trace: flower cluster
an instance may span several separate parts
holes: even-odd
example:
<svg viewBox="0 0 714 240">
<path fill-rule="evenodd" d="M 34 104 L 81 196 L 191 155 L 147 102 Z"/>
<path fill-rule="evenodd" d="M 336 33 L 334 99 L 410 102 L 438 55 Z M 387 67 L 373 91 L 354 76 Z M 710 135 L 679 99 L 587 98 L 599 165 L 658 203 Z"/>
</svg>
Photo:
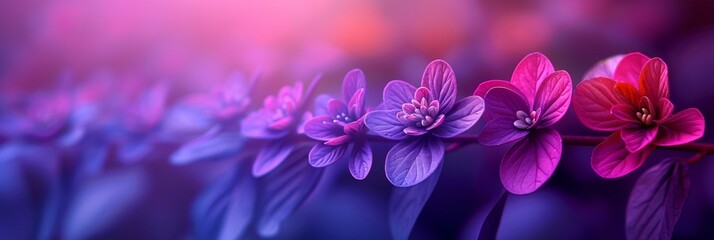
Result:
<svg viewBox="0 0 714 240">
<path fill-rule="evenodd" d="M 114 86 L 101 88 L 92 81 L 78 88 L 39 93 L 19 102 L 0 104 L 0 160 L 21 159 L 40 152 L 57 161 L 71 155 L 79 160 L 69 163 L 54 163 L 69 168 L 56 173 L 65 185 L 54 188 L 72 190 L 77 182 L 102 172 L 106 161 L 117 159 L 119 164 L 132 164 L 163 156 L 156 146 L 171 146 L 170 163 L 180 165 L 209 160 L 236 159 L 230 170 L 200 196 L 193 207 L 192 216 L 197 238 L 241 238 L 247 226 L 255 226 L 262 237 L 276 235 L 280 224 L 308 198 L 323 177 L 324 168 L 345 161 L 353 178 L 359 180 L 367 178 L 375 161 L 372 146 L 376 141 L 392 144 L 384 160 L 384 175 L 396 187 L 390 204 L 392 217 L 409 223 L 392 223 L 396 236 L 406 236 L 438 180 L 446 154 L 450 151 L 477 142 L 485 146 L 510 145 L 503 155 L 500 166 L 500 180 L 507 192 L 519 195 L 534 193 L 549 180 L 560 163 L 564 144 L 578 142 L 577 136 L 562 135 L 555 128 L 572 103 L 579 122 L 591 129 L 610 133 L 609 137 L 595 140 L 591 161 L 593 170 L 604 178 L 622 177 L 639 168 L 657 147 L 677 147 L 703 137 L 705 125 L 703 114 L 695 108 L 676 111 L 670 99 L 668 68 L 664 61 L 637 53 L 615 56 L 600 62 L 589 71 L 574 91 L 570 74 L 564 70 L 556 70 L 550 60 L 542 53 L 530 53 L 516 65 L 510 80 L 491 80 L 480 83 L 471 96 L 460 97 L 455 70 L 444 60 L 434 60 L 426 65 L 419 86 L 406 81 L 392 80 L 383 88 L 382 101 L 373 109 L 367 106 L 369 96 L 365 74 L 359 69 L 350 70 L 342 79 L 341 97 L 313 94 L 322 77 L 318 75 L 306 86 L 300 82 L 280 88 L 276 95 L 267 96 L 257 108 L 251 94 L 259 75 L 249 79 L 233 73 L 226 83 L 212 93 L 190 95 L 174 102 L 170 101 L 170 86 L 162 81 L 146 91 L 120 91 L 117 98 L 102 99 Z M 678 217 L 689 187 L 686 165 L 699 159 L 686 161 L 671 159 L 662 161 L 645 173 L 632 192 L 628 213 L 628 234 L 635 238 L 656 223 L 642 224 L 649 215 L 664 218 L 651 221 L 668 221 L 669 231 Z M 505 195 L 490 214 L 497 225 L 505 203 Z M 63 193 L 53 192 L 49 209 L 64 203 Z M 473 128 L 483 115 L 484 125 L 478 135 L 465 133 Z M 65 211 L 50 211 L 47 219 L 60 219 Z M 664 208 L 655 199 L 666 199 L 672 207 Z M 714 151 L 699 148 L 699 158 Z M 244 146 L 256 147 L 257 151 L 244 150 Z M 129 191 L 132 186 L 122 186 L 120 190 Z"/>
</svg>

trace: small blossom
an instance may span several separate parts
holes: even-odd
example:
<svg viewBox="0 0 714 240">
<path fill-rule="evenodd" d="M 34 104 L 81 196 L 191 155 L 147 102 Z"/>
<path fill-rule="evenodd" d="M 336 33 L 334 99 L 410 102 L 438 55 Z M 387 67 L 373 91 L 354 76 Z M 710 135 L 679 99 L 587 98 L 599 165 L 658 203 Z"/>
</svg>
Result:
<svg viewBox="0 0 714 240">
<path fill-rule="evenodd" d="M 669 98 L 668 70 L 664 61 L 659 58 L 650 58 L 640 53 L 631 53 L 619 58 L 613 58 L 600 64 L 617 65 L 611 73 L 606 72 L 603 76 L 587 79 L 580 83 L 575 92 L 574 109 L 579 119 L 585 126 L 598 131 L 614 132 L 602 143 L 595 148 L 592 158 L 592 167 L 601 176 L 607 178 L 621 177 L 639 168 L 656 146 L 670 146 L 684 144 L 700 138 L 704 132 L 704 117 L 699 110 L 692 108 L 673 114 L 674 107 Z"/>
<path fill-rule="evenodd" d="M 369 129 L 382 137 L 400 141 L 388 152 L 385 167 L 387 177 L 390 182 L 396 186 L 405 187 L 412 186 L 421 182 L 432 174 L 441 163 L 444 153 L 444 145 L 442 139 L 453 137 L 467 130 L 477 122 L 483 112 L 483 98 L 476 96 L 469 96 L 456 102 L 457 85 L 455 76 L 451 67 L 444 60 L 435 60 L 426 67 L 421 83 L 421 87 L 417 88 L 406 82 L 398 80 L 394 80 L 388 83 L 384 91 L 383 102 L 379 110 L 372 111 L 365 117 L 365 122 Z"/>
<path fill-rule="evenodd" d="M 292 86 L 286 86 L 282 87 L 277 95 L 267 96 L 263 102 L 263 108 L 249 114 L 241 121 L 241 133 L 248 138 L 270 140 L 259 152 L 255 160 L 253 167 L 253 175 L 257 177 L 263 176 L 271 171 L 281 164 L 290 154 L 295 146 L 289 136 L 297 134 L 301 132 L 301 127 L 312 115 L 304 112 L 305 102 L 302 82 L 298 82 Z M 318 75 L 312 82 L 310 86 L 305 93 L 309 94 L 316 85 L 320 78 Z"/>
<path fill-rule="evenodd" d="M 532 53 L 522 59 L 515 69 L 510 82 L 499 80 L 492 80 L 480 84 L 474 94 L 484 97 L 487 106 L 484 115 L 487 122 L 479 137 L 481 143 L 488 146 L 500 145 L 517 141 L 507 152 L 503 158 L 500 171 L 500 178 L 505 188 L 510 192 L 517 194 L 524 194 L 531 193 L 539 188 L 548 180 L 555 170 L 561 157 L 562 141 L 559 133 L 553 129 L 547 128 L 562 118 L 569 106 L 571 100 L 572 84 L 569 74 L 564 70 L 555 71 L 549 59 L 540 53 Z"/>
<path fill-rule="evenodd" d="M 365 178 L 371 169 L 372 159 L 372 151 L 366 138 L 367 129 L 364 122 L 366 111 L 364 104 L 365 88 L 365 78 L 362 70 L 356 69 L 346 74 L 342 85 L 343 99 L 328 99 L 326 115 L 318 116 L 306 122 L 304 126 L 305 134 L 311 138 L 325 143 L 315 145 L 310 152 L 309 157 L 310 164 L 315 167 L 324 167 L 332 164 L 346 155 L 349 160 L 349 169 L 353 177 L 360 180 Z"/>
</svg>

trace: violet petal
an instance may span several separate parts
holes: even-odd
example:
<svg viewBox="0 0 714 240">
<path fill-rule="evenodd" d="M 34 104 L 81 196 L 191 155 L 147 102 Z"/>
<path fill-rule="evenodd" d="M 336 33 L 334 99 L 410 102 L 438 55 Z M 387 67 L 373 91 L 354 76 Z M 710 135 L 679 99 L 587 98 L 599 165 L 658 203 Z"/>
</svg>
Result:
<svg viewBox="0 0 714 240">
<path fill-rule="evenodd" d="M 448 63 L 442 60 L 435 60 L 428 64 L 423 74 L 421 82 L 421 87 L 427 87 L 431 92 L 433 98 L 439 101 L 441 108 L 444 112 L 450 111 L 452 106 L 456 100 L 457 87 L 456 78 L 452 68 Z"/>
<path fill-rule="evenodd" d="M 457 101 L 454 105 L 451 112 L 447 113 L 443 123 L 433 130 L 432 133 L 436 136 L 444 138 L 451 138 L 470 129 L 481 117 L 484 111 L 484 101 L 481 97 L 475 96 L 469 96 Z"/>
<path fill-rule="evenodd" d="M 386 157 L 385 170 L 388 180 L 394 185 L 400 187 L 407 187 L 415 185 L 421 182 L 432 174 L 442 161 L 444 153 L 444 144 L 439 138 L 429 137 L 415 137 L 398 143 L 389 151 Z"/>
<path fill-rule="evenodd" d="M 270 172 L 277 167 L 289 156 L 292 151 L 294 147 L 293 143 L 287 140 L 275 140 L 265 144 L 261 149 L 256 157 L 255 161 L 252 168 L 252 172 L 254 177 L 260 177 Z"/>
<path fill-rule="evenodd" d="M 503 158 L 500 169 L 500 179 L 506 189 L 510 192 L 516 194 L 526 194 L 534 192 L 546 182 L 554 172 L 560 160 L 562 149 L 562 140 L 558 132 L 550 128 L 542 129 L 532 130 L 528 137 L 524 138 L 519 141 L 509 149 Z"/>
</svg>

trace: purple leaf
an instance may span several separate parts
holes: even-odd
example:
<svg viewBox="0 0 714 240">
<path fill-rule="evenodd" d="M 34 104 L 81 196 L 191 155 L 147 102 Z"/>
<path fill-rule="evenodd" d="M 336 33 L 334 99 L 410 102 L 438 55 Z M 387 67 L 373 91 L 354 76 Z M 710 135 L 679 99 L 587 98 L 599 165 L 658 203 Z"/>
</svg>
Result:
<svg viewBox="0 0 714 240">
<path fill-rule="evenodd" d="M 342 91 L 344 102 L 349 102 L 352 97 L 357 91 L 357 90 L 366 88 L 366 84 L 365 77 L 364 73 L 359 69 L 353 69 L 345 75 L 342 86 Z"/>
<path fill-rule="evenodd" d="M 382 109 L 386 109 L 390 110 L 395 109 L 401 109 L 402 104 L 411 102 L 411 101 L 417 88 L 404 81 L 398 80 L 391 80 L 385 87 L 383 94 L 383 104 Z"/>
<path fill-rule="evenodd" d="M 236 239 L 240 238 L 243 232 L 253 218 L 253 210 L 255 207 L 256 190 L 255 189 L 255 179 L 251 176 L 249 161 L 245 161 L 240 166 L 236 166 L 227 173 L 222 175 L 202 192 L 194 203 L 191 210 L 191 216 L 193 227 L 193 237 L 200 239 L 217 239 L 219 235 L 223 238 Z"/>
<path fill-rule="evenodd" d="M 671 239 L 673 230 L 676 223 L 681 214 L 690 186 L 690 180 L 687 171 L 687 167 L 684 161 L 673 159 L 667 159 L 647 170 L 638 180 L 632 190 L 628 203 L 626 219 L 626 231 L 628 239 Z"/>
<path fill-rule="evenodd" d="M 442 162 L 444 151 L 444 144 L 439 138 L 431 137 L 415 137 L 398 143 L 387 153 L 385 165 L 385 171 L 388 179 L 394 186 L 401 187 L 408 187 L 419 183 L 430 176 Z"/>
<path fill-rule="evenodd" d="M 485 125 L 482 131 L 479 135 L 478 139 L 481 144 L 488 146 L 495 146 L 503 144 L 512 142 L 523 138 L 528 135 L 529 131 L 527 130 L 519 129 L 514 126 L 514 118 L 510 118 L 500 117 L 502 118 L 497 118 L 490 121 Z"/>
<path fill-rule="evenodd" d="M 447 114 L 444 123 L 432 131 L 433 135 L 443 138 L 450 138 L 464 132 L 472 127 L 480 118 L 484 111 L 484 103 L 483 99 L 477 96 L 468 96 L 456 102 L 451 112 Z"/>
<path fill-rule="evenodd" d="M 365 119 L 365 123 L 368 128 L 372 131 L 381 136 L 393 140 L 402 140 L 408 137 L 404 132 L 405 126 L 399 121 L 396 114 L 402 110 L 396 109 L 393 110 L 376 110 L 371 112 L 366 115 Z"/>
<path fill-rule="evenodd" d="M 390 199 L 389 210 L 389 220 L 391 233 L 393 238 L 399 240 L 408 238 L 422 210 L 432 193 L 437 183 L 443 167 L 440 167 L 435 170 L 433 174 L 424 181 L 414 186 L 406 188 L 401 188 L 397 187 L 393 188 Z"/>
<path fill-rule="evenodd" d="M 572 83 L 571 78 L 566 71 L 559 70 L 547 76 L 538 89 L 536 93 L 533 110 L 540 108 L 543 112 L 538 124 L 539 127 L 547 127 L 557 122 L 564 116 L 568 109 L 571 101 L 572 93 Z"/>
<path fill-rule="evenodd" d="M 343 157 L 345 153 L 348 149 L 348 145 L 346 144 L 334 146 L 331 146 L 320 143 L 317 143 L 311 150 L 309 154 L 309 162 L 311 166 L 316 167 L 325 167 L 330 165 L 339 160 Z"/>
<path fill-rule="evenodd" d="M 140 169 L 128 169 L 103 175 L 99 178 L 84 183 L 78 190 L 72 201 L 67 208 L 66 216 L 62 224 L 63 229 L 62 234 L 62 239 L 88 239 L 98 237 L 98 234 L 114 226 L 116 222 L 126 216 L 136 208 L 138 203 L 144 198 L 147 193 L 148 179 L 145 172 Z"/>
<path fill-rule="evenodd" d="M 306 160 L 310 149 L 309 146 L 303 146 L 298 148 L 286 159 L 285 163 L 280 166 L 260 180 L 259 184 L 258 214 L 256 217 L 256 225 L 258 233 L 263 237 L 271 237 L 278 233 L 281 223 L 293 213 L 313 191 L 319 182 L 322 176 L 324 168 L 314 168 L 309 165 Z"/>
<path fill-rule="evenodd" d="M 351 174 L 354 178 L 358 180 L 362 180 L 366 178 L 371 169 L 373 157 L 372 150 L 368 142 L 364 141 L 357 141 L 354 145 L 351 152 L 349 156 L 349 161 L 348 166 Z"/>
<path fill-rule="evenodd" d="M 171 163 L 175 165 L 181 165 L 191 163 L 198 161 L 211 160 L 215 160 L 229 157 L 237 153 L 243 146 L 246 141 L 244 137 L 237 133 L 225 132 L 220 132 L 219 128 L 213 128 L 203 135 L 195 139 L 188 142 L 182 146 L 170 156 Z"/>
<path fill-rule="evenodd" d="M 448 63 L 442 60 L 435 60 L 428 64 L 423 74 L 421 82 L 421 87 L 426 87 L 431 91 L 433 98 L 439 101 L 441 109 L 444 111 L 450 111 L 453 105 L 456 100 L 457 88 L 456 78 L 452 68 Z"/>
<path fill-rule="evenodd" d="M 532 130 L 528 137 L 522 139 L 509 149 L 503 158 L 500 169 L 500 175 L 501 181 L 506 189 L 510 192 L 519 195 L 532 193 L 542 186 L 550 177 L 555 170 L 560 160 L 562 149 L 562 140 L 558 132 L 552 129 L 547 128 L 543 129 Z"/>
<path fill-rule="evenodd" d="M 478 240 L 487 240 L 496 239 L 496 238 L 501 221 L 504 209 L 507 199 L 509 195 L 508 192 L 504 192 L 502 195 L 490 211 L 486 217 L 483 223 L 479 233 Z"/>
<path fill-rule="evenodd" d="M 288 140 L 275 140 L 266 143 L 261 149 L 256 157 L 255 161 L 252 168 L 252 172 L 253 176 L 260 177 L 265 175 L 270 172 L 276 168 L 289 156 L 292 151 L 294 147 L 293 143 Z"/>
</svg>

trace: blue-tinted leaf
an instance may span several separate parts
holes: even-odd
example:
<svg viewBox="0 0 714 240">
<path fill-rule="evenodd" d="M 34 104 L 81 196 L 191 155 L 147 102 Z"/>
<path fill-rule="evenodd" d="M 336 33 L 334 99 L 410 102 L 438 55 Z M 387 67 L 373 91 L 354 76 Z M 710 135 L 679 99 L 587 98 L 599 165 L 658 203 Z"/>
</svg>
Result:
<svg viewBox="0 0 714 240">
<path fill-rule="evenodd" d="M 132 207 L 136 206 L 147 192 L 148 179 L 145 172 L 140 169 L 130 169 L 105 175 L 88 182 L 78 190 L 67 210 L 66 217 L 62 223 L 62 238 L 67 239 L 90 239 L 96 237 L 97 234 L 110 228 L 121 218 L 131 211 Z"/>
<path fill-rule="evenodd" d="M 488 240 L 495 239 L 499 228 L 505 205 L 508 196 L 508 192 L 506 190 L 502 195 L 498 201 L 494 206 L 486 217 L 480 231 L 478 238 L 480 240 Z"/>
<path fill-rule="evenodd" d="M 291 153 L 293 151 L 294 145 L 291 141 L 285 140 L 276 140 L 269 142 L 264 146 L 263 146 L 256 157 L 252 170 L 252 174 L 257 177 L 260 177 L 265 175 L 272 171 L 284 162 L 285 160 Z"/>
<path fill-rule="evenodd" d="M 218 128 L 213 128 L 203 135 L 185 144 L 172 154 L 170 158 L 172 164 L 179 165 L 187 164 L 197 161 L 221 159 L 234 155 L 242 148 L 246 140 L 243 136 L 238 133 L 220 132 Z"/>
<path fill-rule="evenodd" d="M 259 207 L 256 224 L 258 233 L 264 237 L 273 236 L 278 233 L 281 223 L 292 214 L 313 191 L 317 185 L 323 174 L 324 168 L 313 168 L 308 163 L 308 154 L 310 150 L 310 146 L 301 146 L 294 151 L 281 165 L 269 174 L 260 179 Z"/>
<path fill-rule="evenodd" d="M 628 203 L 626 219 L 626 231 L 628 239 L 671 239 L 674 227 L 679 217 L 688 194 L 690 183 L 685 162 L 675 159 L 667 159 L 647 170 L 638 180 L 632 190 Z"/>
<path fill-rule="evenodd" d="M 390 200 L 389 211 L 389 218 L 390 228 L 393 238 L 399 240 L 408 238 L 413 227 L 414 226 L 419 215 L 433 191 L 438 181 L 442 168 L 440 165 L 429 178 L 414 186 L 406 188 L 397 187 L 393 188 Z"/>
</svg>

